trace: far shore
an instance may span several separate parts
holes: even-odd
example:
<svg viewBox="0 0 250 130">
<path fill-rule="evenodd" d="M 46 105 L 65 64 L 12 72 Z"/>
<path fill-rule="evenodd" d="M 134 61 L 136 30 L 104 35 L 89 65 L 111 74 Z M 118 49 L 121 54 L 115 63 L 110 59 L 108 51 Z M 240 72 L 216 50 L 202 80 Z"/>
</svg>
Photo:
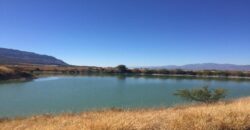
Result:
<svg viewBox="0 0 250 130">
<path fill-rule="evenodd" d="M 180 70 L 150 69 L 128 69 L 121 71 L 120 70 L 116 68 L 106 67 L 107 68 L 100 67 L 78 66 L 59 66 L 39 65 L 2 65 L 0 69 L 0 81 L 14 81 L 18 80 L 21 81 L 30 80 L 36 78 L 36 76 L 43 75 L 84 75 L 88 74 L 99 75 L 122 75 L 147 76 L 168 77 L 201 78 L 205 78 L 228 79 L 244 79 L 249 80 L 250 78 L 250 72 L 248 71 L 226 71 L 210 70 L 196 71 Z"/>
<path fill-rule="evenodd" d="M 250 77 L 231 76 L 204 76 L 200 75 L 196 76 L 192 75 L 177 75 L 159 74 L 121 74 L 113 73 L 115 74 L 105 73 L 87 73 L 75 74 L 71 74 L 57 73 L 49 72 L 47 73 L 37 73 L 35 74 L 36 78 L 42 77 L 59 76 L 116 76 L 133 77 L 142 77 L 159 78 L 178 78 L 195 79 L 206 79 L 223 80 L 250 80 Z"/>
<path fill-rule="evenodd" d="M 250 79 L 250 77 L 246 77 L 236 76 L 224 76 L 212 75 L 208 76 L 202 75 L 172 75 L 158 74 L 153 74 L 151 75 L 158 76 L 166 76 L 181 77 L 187 77 L 202 78 L 217 78 L 232 79 Z"/>
</svg>

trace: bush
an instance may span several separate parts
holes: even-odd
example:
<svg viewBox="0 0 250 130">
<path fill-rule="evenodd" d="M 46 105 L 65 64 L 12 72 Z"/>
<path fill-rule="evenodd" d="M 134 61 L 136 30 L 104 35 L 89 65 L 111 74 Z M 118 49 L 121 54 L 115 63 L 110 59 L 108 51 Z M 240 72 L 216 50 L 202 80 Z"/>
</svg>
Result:
<svg viewBox="0 0 250 130">
<path fill-rule="evenodd" d="M 209 90 L 207 86 L 205 87 L 204 87 L 196 89 L 188 90 L 189 89 L 177 90 L 177 92 L 173 95 L 179 96 L 183 98 L 188 100 L 200 102 L 207 103 L 213 103 L 219 101 L 221 99 L 225 98 L 226 94 L 226 90 L 221 88 L 213 89 Z"/>
</svg>

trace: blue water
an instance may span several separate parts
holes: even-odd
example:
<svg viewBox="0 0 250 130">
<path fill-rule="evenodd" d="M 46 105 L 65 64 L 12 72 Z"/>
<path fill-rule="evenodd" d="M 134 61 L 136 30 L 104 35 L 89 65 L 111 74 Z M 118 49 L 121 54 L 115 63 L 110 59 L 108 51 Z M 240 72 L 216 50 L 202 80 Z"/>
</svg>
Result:
<svg viewBox="0 0 250 130">
<path fill-rule="evenodd" d="M 27 82 L 4 82 L 0 83 L 0 117 L 5 117 L 24 116 L 49 113 L 72 112 L 78 112 L 88 110 L 109 108 L 113 107 L 124 108 L 146 108 L 168 106 L 172 106 L 177 104 L 186 103 L 185 101 L 180 98 L 173 95 L 174 92 L 179 89 L 200 87 L 207 85 L 213 88 L 218 88 L 216 87 L 224 88 L 228 90 L 227 98 L 235 98 L 247 96 L 250 96 L 250 80 L 229 80 L 207 79 L 178 78 L 168 77 L 163 78 L 149 77 L 134 77 L 130 76 L 126 77 L 122 76 L 53 76 L 51 77 L 45 77 Z"/>
</svg>

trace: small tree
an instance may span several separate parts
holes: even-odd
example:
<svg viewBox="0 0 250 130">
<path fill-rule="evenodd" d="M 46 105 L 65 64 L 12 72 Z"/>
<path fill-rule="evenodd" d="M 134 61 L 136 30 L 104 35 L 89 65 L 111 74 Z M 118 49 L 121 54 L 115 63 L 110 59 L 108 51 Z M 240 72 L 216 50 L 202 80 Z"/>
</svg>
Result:
<svg viewBox="0 0 250 130">
<path fill-rule="evenodd" d="M 221 88 L 213 89 L 209 90 L 207 86 L 204 87 L 196 89 L 188 90 L 189 89 L 177 90 L 177 92 L 173 95 L 179 96 L 183 98 L 188 100 L 200 102 L 207 103 L 213 103 L 218 101 L 223 98 L 225 98 L 226 94 L 226 90 Z"/>
<path fill-rule="evenodd" d="M 127 68 L 125 65 L 119 65 L 116 67 L 119 72 L 119 73 L 123 73 L 127 72 L 128 69 Z"/>
</svg>

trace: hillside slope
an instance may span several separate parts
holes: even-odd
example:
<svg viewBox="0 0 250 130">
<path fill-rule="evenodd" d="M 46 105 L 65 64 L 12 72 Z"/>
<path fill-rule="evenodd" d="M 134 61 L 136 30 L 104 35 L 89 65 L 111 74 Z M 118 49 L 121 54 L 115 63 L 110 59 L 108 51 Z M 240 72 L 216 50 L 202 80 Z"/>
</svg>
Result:
<svg viewBox="0 0 250 130">
<path fill-rule="evenodd" d="M 30 52 L 23 51 L 17 50 L 12 49 L 0 48 L 0 64 L 10 64 L 14 65 L 19 64 L 29 64 L 46 65 L 69 65 L 63 61 L 51 56 L 46 55 L 42 55 Z"/>
</svg>

